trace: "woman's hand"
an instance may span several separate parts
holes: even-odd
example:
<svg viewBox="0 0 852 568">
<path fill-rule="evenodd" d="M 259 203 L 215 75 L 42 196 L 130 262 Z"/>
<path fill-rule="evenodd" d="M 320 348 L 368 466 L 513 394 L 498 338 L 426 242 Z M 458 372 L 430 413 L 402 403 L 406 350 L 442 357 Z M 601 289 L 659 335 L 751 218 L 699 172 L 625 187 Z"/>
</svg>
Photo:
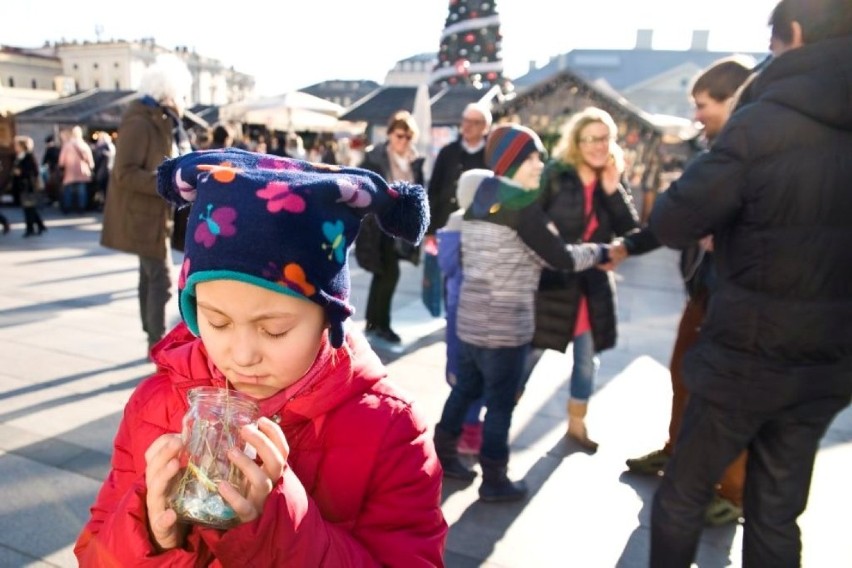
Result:
<svg viewBox="0 0 852 568">
<path fill-rule="evenodd" d="M 616 162 L 614 157 L 610 155 L 605 166 L 600 173 L 600 179 L 603 191 L 607 195 L 613 195 L 617 190 L 621 175 L 617 167 Z"/>
<path fill-rule="evenodd" d="M 168 489 L 180 470 L 179 456 L 183 446 L 181 438 L 178 434 L 165 434 L 156 439 L 145 452 L 146 468 L 145 474 L 147 487 L 146 504 L 150 535 L 158 551 L 181 547 L 187 529 L 177 523 L 177 515 L 168 502 Z"/>
<path fill-rule="evenodd" d="M 219 491 L 222 496 L 234 510 L 242 523 L 253 521 L 260 516 L 266 499 L 282 476 L 286 467 L 289 454 L 289 446 L 283 433 L 278 425 L 271 420 L 265 417 L 258 420 L 257 426 L 251 425 L 244 426 L 240 433 L 244 441 L 252 445 L 257 451 L 259 465 L 237 448 L 232 448 L 229 452 L 228 457 L 244 474 L 248 488 L 246 497 L 242 497 L 236 489 L 224 481 L 219 484 Z"/>
</svg>

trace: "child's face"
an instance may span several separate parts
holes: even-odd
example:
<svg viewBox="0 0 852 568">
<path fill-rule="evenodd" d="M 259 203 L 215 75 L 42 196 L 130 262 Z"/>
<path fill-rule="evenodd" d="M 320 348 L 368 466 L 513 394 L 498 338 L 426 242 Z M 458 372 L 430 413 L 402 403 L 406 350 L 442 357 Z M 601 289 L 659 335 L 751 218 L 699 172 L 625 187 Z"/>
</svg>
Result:
<svg viewBox="0 0 852 568">
<path fill-rule="evenodd" d="M 199 329 L 202 340 L 213 362 L 224 374 L 235 389 L 258 399 L 267 398 L 299 380 L 311 366 L 317 356 L 325 326 L 325 315 L 321 307 L 313 302 L 233 280 L 216 280 L 197 284 L 196 291 Z"/>
<path fill-rule="evenodd" d="M 512 179 L 523 188 L 529 190 L 533 190 L 539 188 L 541 174 L 542 174 L 544 165 L 538 152 L 532 152 L 517 169 Z"/>
</svg>

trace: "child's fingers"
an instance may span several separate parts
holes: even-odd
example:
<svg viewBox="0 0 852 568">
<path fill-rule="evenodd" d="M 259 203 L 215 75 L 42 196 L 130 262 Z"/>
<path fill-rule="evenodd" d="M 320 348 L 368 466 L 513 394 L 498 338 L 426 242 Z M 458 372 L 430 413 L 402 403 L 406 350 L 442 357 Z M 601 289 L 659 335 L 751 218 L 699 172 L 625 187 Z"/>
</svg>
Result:
<svg viewBox="0 0 852 568">
<path fill-rule="evenodd" d="M 258 429 L 262 432 L 274 443 L 286 461 L 289 454 L 289 445 L 283 432 L 278 424 L 267 418 L 263 417 L 258 421 Z"/>
<path fill-rule="evenodd" d="M 264 472 L 274 484 L 281 476 L 286 463 L 286 459 L 284 453 L 287 445 L 282 433 L 277 437 L 273 432 L 273 437 L 276 438 L 279 444 L 283 444 L 284 448 L 279 448 L 277 444 L 264 432 L 261 431 L 258 426 L 248 425 L 242 428 L 241 432 L 243 439 L 252 445 L 256 450 L 261 462 L 261 466 Z M 270 428 L 264 424 L 264 428 L 267 432 L 271 432 Z M 273 423 L 274 429 L 280 433 L 280 429 Z"/>
<path fill-rule="evenodd" d="M 182 447 L 181 437 L 177 434 L 165 434 L 155 439 L 145 452 L 146 465 L 150 466 L 164 463 L 179 453 Z"/>
<path fill-rule="evenodd" d="M 149 505 L 153 505 L 152 498 L 161 501 L 165 498 L 171 479 L 178 473 L 180 466 L 178 457 L 182 448 L 182 443 L 179 436 L 170 434 L 160 437 L 151 444 L 145 454 L 146 460 L 146 481 Z M 164 503 L 157 507 L 165 508 Z"/>
<path fill-rule="evenodd" d="M 218 483 L 218 489 L 221 496 L 232 508 L 242 523 L 251 522 L 259 516 L 263 504 L 263 500 L 257 505 L 249 499 L 245 498 L 232 486 L 229 483 L 223 482 Z"/>
</svg>

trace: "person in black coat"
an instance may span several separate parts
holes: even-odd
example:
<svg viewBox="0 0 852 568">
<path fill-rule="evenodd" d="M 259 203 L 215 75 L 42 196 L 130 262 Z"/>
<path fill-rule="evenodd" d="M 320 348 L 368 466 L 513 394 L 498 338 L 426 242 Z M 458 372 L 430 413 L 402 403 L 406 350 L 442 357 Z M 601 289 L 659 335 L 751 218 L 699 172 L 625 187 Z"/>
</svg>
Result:
<svg viewBox="0 0 852 568">
<path fill-rule="evenodd" d="M 541 197 L 546 214 L 555 224 L 563 240 L 568 243 L 585 242 L 607 243 L 638 228 L 638 217 L 629 192 L 621 182 L 623 155 L 615 140 L 617 129 L 612 117 L 601 109 L 589 107 L 573 116 L 562 128 L 561 136 L 543 176 Z M 564 352 L 569 344 L 573 344 L 574 361 L 571 375 L 567 436 L 589 452 L 597 451 L 597 444 L 587 436 L 585 418 L 599 364 L 597 354 L 614 346 L 616 341 L 615 283 L 612 272 L 595 268 L 576 274 L 547 270 L 542 271 L 536 301 L 535 332 L 528 370 L 530 374 L 546 348 Z"/>
<path fill-rule="evenodd" d="M 427 232 L 426 241 L 434 240 L 437 230 L 445 226 L 450 215 L 459 208 L 456 198 L 456 190 L 459 177 L 463 172 L 473 169 L 486 169 L 484 154 L 487 134 L 492 124 L 492 114 L 486 105 L 479 103 L 470 103 L 465 108 L 462 114 L 459 136 L 456 140 L 444 146 L 439 152 L 433 166 L 428 188 L 431 220 Z"/>
<path fill-rule="evenodd" d="M 376 337 L 394 344 L 401 343 L 401 338 L 391 327 L 391 309 L 392 299 L 400 276 L 399 261 L 401 257 L 416 264 L 419 260 L 420 247 L 400 248 L 402 243 L 387 235 L 379 229 L 374 216 L 368 215 L 363 221 L 356 240 L 356 259 L 361 267 L 373 273 L 366 308 L 366 333 L 368 337 Z M 424 185 L 423 158 L 417 156 L 414 143 L 419 132 L 416 124 L 409 111 L 398 111 L 391 116 L 387 129 L 387 141 L 368 149 L 361 167 L 376 172 L 390 182 L 407 181 L 414 184 Z"/>
<path fill-rule="evenodd" d="M 43 234 L 47 229 L 38 210 L 39 200 L 39 179 L 41 175 L 37 161 L 33 154 L 34 144 L 32 138 L 25 136 L 17 136 L 14 141 L 16 153 L 12 173 L 13 171 L 12 183 L 14 188 L 20 197 L 21 206 L 23 210 L 26 228 L 23 237 L 29 237 Z"/>
<path fill-rule="evenodd" d="M 683 364 L 684 379 L 690 394 L 677 444 L 652 503 L 650 566 L 687 567 L 694 561 L 706 510 L 723 469 L 747 447 L 742 566 L 800 566 L 801 540 L 796 520 L 806 508 L 814 461 L 822 437 L 837 414 L 852 401 L 852 207 L 849 191 L 852 186 L 852 107 L 849 100 L 852 81 L 852 0 L 781 0 L 771 15 L 773 60 L 749 83 L 748 91 L 707 153 L 697 157 L 656 201 L 649 218 L 649 228 L 664 245 L 680 248 L 708 235 L 713 236 L 716 280 L 697 344 L 686 353 Z"/>
</svg>

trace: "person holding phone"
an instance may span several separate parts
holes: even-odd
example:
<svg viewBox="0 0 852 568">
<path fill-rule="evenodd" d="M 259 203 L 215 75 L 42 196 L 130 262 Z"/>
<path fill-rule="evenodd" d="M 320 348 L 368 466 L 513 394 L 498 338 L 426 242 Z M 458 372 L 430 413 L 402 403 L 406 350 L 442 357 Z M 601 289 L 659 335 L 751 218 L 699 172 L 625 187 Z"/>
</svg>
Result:
<svg viewBox="0 0 852 568">
<path fill-rule="evenodd" d="M 570 118 L 561 130 L 561 135 L 543 175 L 540 198 L 546 214 L 555 224 L 562 239 L 568 243 L 586 242 L 607 243 L 638 228 L 638 217 L 629 191 L 621 182 L 623 167 L 623 154 L 616 142 L 617 127 L 611 116 L 603 109 L 588 107 Z M 584 421 L 599 362 L 597 353 L 616 345 L 615 281 L 611 271 L 595 269 L 576 273 L 543 269 L 536 298 L 535 333 L 527 368 L 527 379 L 546 348 L 562 352 L 573 342 L 573 366 L 570 382 L 570 396 L 567 406 L 568 419 L 567 438 L 593 454 L 598 445 L 588 437 Z"/>
</svg>

